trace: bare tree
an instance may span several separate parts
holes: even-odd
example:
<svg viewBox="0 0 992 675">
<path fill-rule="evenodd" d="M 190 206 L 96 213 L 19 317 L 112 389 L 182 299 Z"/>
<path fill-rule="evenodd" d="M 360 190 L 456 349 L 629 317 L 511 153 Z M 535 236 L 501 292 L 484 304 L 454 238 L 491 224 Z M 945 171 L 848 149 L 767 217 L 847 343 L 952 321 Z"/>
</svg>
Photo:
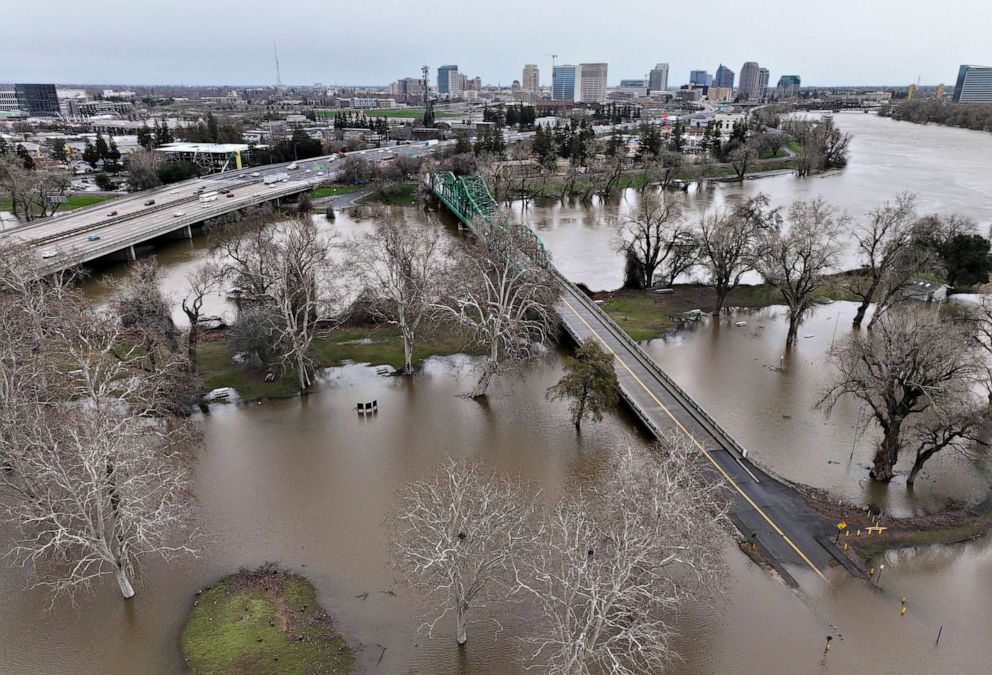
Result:
<svg viewBox="0 0 992 675">
<path fill-rule="evenodd" d="M 404 348 L 404 373 L 413 374 L 414 345 L 433 308 L 443 296 L 446 281 L 447 261 L 449 256 L 442 230 L 434 224 L 410 224 L 397 219 L 389 211 L 382 209 L 375 214 L 376 226 L 372 232 L 347 244 L 348 258 L 364 288 L 362 296 L 367 308 L 376 319 L 396 324 L 400 330 Z"/>
<path fill-rule="evenodd" d="M 109 282 L 111 290 L 111 307 L 120 319 L 122 327 L 130 331 L 146 353 L 151 365 L 155 365 L 163 349 L 173 353 L 178 347 L 177 332 L 173 321 L 169 302 L 161 291 L 157 261 L 154 257 L 132 263 L 127 275 L 123 279 Z"/>
<path fill-rule="evenodd" d="M 0 406 L 0 512 L 17 534 L 8 556 L 37 573 L 39 584 L 68 595 L 104 576 L 114 576 L 125 599 L 134 596 L 134 580 L 142 558 L 151 555 L 170 557 L 193 552 L 192 501 L 189 490 L 188 450 L 198 437 L 193 423 L 170 416 L 180 360 L 172 358 L 151 371 L 146 368 L 144 350 L 125 348 L 128 332 L 114 315 L 93 310 L 78 293 L 54 291 L 45 282 L 36 282 L 23 290 L 0 293 L 5 311 L 0 326 L 4 345 L 11 330 L 19 330 L 32 359 L 4 358 L 0 364 L 0 388 L 4 404 Z"/>
<path fill-rule="evenodd" d="M 310 350 L 319 326 L 329 327 L 342 319 L 337 286 L 337 272 L 329 255 L 329 244 L 320 234 L 310 218 L 294 218 L 274 226 L 275 233 L 269 252 L 271 263 L 267 297 L 264 304 L 272 309 L 272 318 L 281 332 L 280 342 L 283 346 L 282 365 L 296 371 L 300 391 L 305 394 L 313 384 L 314 361 Z"/>
<path fill-rule="evenodd" d="M 492 378 L 508 367 L 536 359 L 553 339 L 557 325 L 553 305 L 559 296 L 558 286 L 546 271 L 529 258 L 529 242 L 506 229 L 499 228 L 489 234 L 485 247 L 481 245 L 461 251 L 451 272 L 452 294 L 436 306 L 440 316 L 449 318 L 467 332 L 470 343 L 486 350 L 487 354 L 478 380 L 470 395 L 473 399 L 485 395 Z"/>
<path fill-rule="evenodd" d="M 734 145 L 727 154 L 727 156 L 736 175 L 737 181 L 743 181 L 749 169 L 752 165 L 760 156 L 760 152 L 755 139 L 749 139 L 742 142 L 733 141 Z"/>
<path fill-rule="evenodd" d="M 628 443 L 619 449 L 617 463 L 606 475 L 606 483 L 597 488 L 574 488 L 547 512 L 532 554 L 521 557 L 517 569 L 518 584 L 532 598 L 538 612 L 534 627 L 523 640 L 531 647 L 530 664 L 544 672 L 565 675 L 608 672 L 620 675 L 663 672 L 676 656 L 672 643 L 677 612 L 689 602 L 705 600 L 720 586 L 727 503 L 724 487 L 705 475 L 697 454 L 684 437 L 669 437 L 652 455 L 635 454 Z"/>
<path fill-rule="evenodd" d="M 450 460 L 440 466 L 432 480 L 412 483 L 400 492 L 401 502 L 394 517 L 397 534 L 394 545 L 394 560 L 410 584 L 429 595 L 437 604 L 425 626 L 432 632 L 438 622 L 451 613 L 455 614 L 457 644 L 464 645 L 467 640 L 467 624 L 471 611 L 508 597 L 513 587 L 512 569 L 515 558 L 526 551 L 533 536 L 534 499 L 516 483 L 486 472 L 476 463 Z"/>
<path fill-rule="evenodd" d="M 126 162 L 128 169 L 128 186 L 131 191 L 138 191 L 153 188 L 163 184 L 157 173 L 160 164 L 159 153 L 149 149 L 142 149 L 128 154 Z"/>
<path fill-rule="evenodd" d="M 672 284 L 677 276 L 691 268 L 698 258 L 698 243 L 677 202 L 666 198 L 664 194 L 646 193 L 641 198 L 633 213 L 622 221 L 620 228 L 618 250 L 627 257 L 633 277 L 625 280 L 627 287 L 648 288 L 654 285 L 656 272 L 661 268 L 667 283 Z"/>
<path fill-rule="evenodd" d="M 11 209 L 15 216 L 20 216 L 26 222 L 49 216 L 57 210 L 60 204 L 57 198 L 63 197 L 70 187 L 69 181 L 62 175 L 45 169 L 27 169 L 17 156 L 11 155 L 0 155 L 0 190 L 9 193 L 11 201 Z"/>
<path fill-rule="evenodd" d="M 777 287 L 788 307 L 789 324 L 786 345 L 794 345 L 799 326 L 812 307 L 816 291 L 823 286 L 825 274 L 836 265 L 841 246 L 840 237 L 848 221 L 846 214 L 834 216 L 830 207 L 819 198 L 807 201 L 797 200 L 791 205 L 788 214 L 788 229 L 779 226 L 771 229 L 764 238 L 757 268 L 767 282 Z"/>
<path fill-rule="evenodd" d="M 904 435 L 910 426 L 915 427 L 918 466 L 914 466 L 913 479 L 923 463 L 937 452 L 973 432 L 977 406 L 973 389 L 975 384 L 987 376 L 970 333 L 964 326 L 948 323 L 931 312 L 916 312 L 908 309 L 892 309 L 882 317 L 873 331 L 866 335 L 856 334 L 832 352 L 830 359 L 839 372 L 834 383 L 825 393 L 818 404 L 828 415 L 840 399 L 848 395 L 862 400 L 870 409 L 883 434 L 876 449 L 870 475 L 875 480 L 888 483 L 894 476 L 894 468 L 901 452 L 906 446 Z"/>
<path fill-rule="evenodd" d="M 186 276 L 187 292 L 181 301 L 181 307 L 190 323 L 187 339 L 187 358 L 190 372 L 197 373 L 197 352 L 199 333 L 199 324 L 203 303 L 205 296 L 216 288 L 219 282 L 217 269 L 212 264 L 203 264 Z"/>
<path fill-rule="evenodd" d="M 928 249 L 919 245 L 915 207 L 915 194 L 903 193 L 897 197 L 895 203 L 884 203 L 870 213 L 868 223 L 855 227 L 854 236 L 861 258 L 862 266 L 851 279 L 848 289 L 862 300 L 853 320 L 853 327 L 860 327 L 872 300 L 876 302 L 875 313 L 869 327 L 889 308 L 901 290 L 911 281 L 913 272 L 922 266 L 920 257 L 926 255 Z"/>
<path fill-rule="evenodd" d="M 712 316 L 719 316 L 727 296 L 736 287 L 747 272 L 754 270 L 760 255 L 760 248 L 763 236 L 769 229 L 780 226 L 781 218 L 778 209 L 768 209 L 769 200 L 765 195 L 760 194 L 727 211 L 718 211 L 711 215 L 703 214 L 699 231 L 700 265 L 706 269 L 715 288 L 717 297 Z"/>
</svg>

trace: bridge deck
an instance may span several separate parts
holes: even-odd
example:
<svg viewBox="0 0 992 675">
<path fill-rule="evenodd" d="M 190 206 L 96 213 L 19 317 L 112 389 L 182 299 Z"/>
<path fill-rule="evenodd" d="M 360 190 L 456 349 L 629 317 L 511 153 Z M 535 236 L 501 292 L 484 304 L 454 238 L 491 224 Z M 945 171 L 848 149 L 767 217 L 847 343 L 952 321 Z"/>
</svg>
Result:
<svg viewBox="0 0 992 675">
<path fill-rule="evenodd" d="M 745 537 L 753 533 L 772 563 L 787 563 L 811 570 L 819 575 L 838 555 L 829 539 L 833 525 L 810 508 L 796 491 L 762 472 L 734 449 L 728 450 L 724 432 L 704 418 L 660 370 L 652 360 L 587 297 L 571 283 L 563 282 L 564 293 L 558 308 L 566 329 L 578 341 L 593 337 L 615 356 L 617 374 L 623 397 L 656 437 L 672 429 L 687 435 L 705 456 L 713 470 L 722 476 L 731 487 L 735 498 L 735 517 Z"/>
<path fill-rule="evenodd" d="M 598 340 L 615 358 L 615 366 L 623 398 L 651 431 L 659 438 L 673 430 L 686 435 L 705 458 L 711 470 L 726 481 L 735 499 L 734 522 L 743 535 L 761 547 L 764 558 L 789 581 L 796 583 L 786 565 L 795 566 L 823 578 L 823 571 L 834 559 L 855 575 L 860 574 L 833 542 L 834 524 L 811 509 L 795 489 L 763 472 L 750 463 L 743 448 L 653 361 L 628 334 L 578 288 L 559 273 L 548 259 L 538 236 L 528 229 L 527 234 L 535 240 L 533 260 L 548 269 L 564 291 L 557 307 L 566 329 L 577 342 L 592 338 Z M 465 178 L 457 178 L 452 174 L 431 175 L 430 185 L 435 194 L 471 229 L 484 238 L 485 228 L 494 226 L 492 215 L 499 208 L 483 184 L 473 183 L 475 191 L 469 198 Z M 485 202 L 486 209 L 479 210 L 479 201 Z M 506 226 L 502 219 L 495 226 Z"/>
</svg>

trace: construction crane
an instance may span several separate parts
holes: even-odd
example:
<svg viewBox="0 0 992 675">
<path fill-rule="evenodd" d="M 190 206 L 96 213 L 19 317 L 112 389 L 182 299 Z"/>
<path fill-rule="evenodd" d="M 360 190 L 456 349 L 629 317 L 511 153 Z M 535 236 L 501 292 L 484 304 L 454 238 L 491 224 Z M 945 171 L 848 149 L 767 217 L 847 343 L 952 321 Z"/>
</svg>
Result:
<svg viewBox="0 0 992 675">
<path fill-rule="evenodd" d="M 273 39 L 273 48 L 274 52 L 276 73 L 277 77 L 276 82 L 276 87 L 278 91 L 282 91 L 283 87 L 277 49 L 276 41 Z"/>
<path fill-rule="evenodd" d="M 550 56 L 552 59 L 552 73 L 556 65 L 556 61 L 558 57 L 558 54 L 548 53 L 543 53 L 542 55 L 546 56 Z"/>
</svg>

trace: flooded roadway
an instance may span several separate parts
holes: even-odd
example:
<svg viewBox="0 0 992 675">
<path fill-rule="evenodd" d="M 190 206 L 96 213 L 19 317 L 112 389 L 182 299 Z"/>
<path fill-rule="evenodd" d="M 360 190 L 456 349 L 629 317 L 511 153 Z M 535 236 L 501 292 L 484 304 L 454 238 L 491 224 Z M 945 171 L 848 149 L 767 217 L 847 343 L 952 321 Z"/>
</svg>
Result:
<svg viewBox="0 0 992 675">
<path fill-rule="evenodd" d="M 420 609 L 387 566 L 390 535 L 383 523 L 401 484 L 425 476 L 447 456 L 472 457 L 532 480 L 551 496 L 577 482 L 594 483 L 603 475 L 613 439 L 620 433 L 647 440 L 623 409 L 576 436 L 562 405 L 544 400 L 544 390 L 560 376 L 560 354 L 540 367 L 498 382 L 485 405 L 457 396 L 469 386 L 454 377 L 459 359 L 431 359 L 424 374 L 411 380 L 377 377 L 372 369 L 355 366 L 329 371 L 311 398 L 245 406 L 219 406 L 203 419 L 205 445 L 195 472 L 201 525 L 208 537 L 198 558 L 167 565 L 150 562 L 135 601 L 125 604 L 109 582 L 74 607 L 61 601 L 48 611 L 42 591 L 22 591 L 28 580 L 21 570 L 5 567 L 0 574 L 0 671 L 16 673 L 182 673 L 178 635 L 196 590 L 237 568 L 275 560 L 309 576 L 348 640 L 368 646 L 358 658 L 363 672 L 515 673 L 514 615 L 499 617 L 506 630 L 494 638 L 490 625 L 476 625 L 467 649 L 460 654 L 447 633 L 432 640 L 416 635 Z M 680 617 L 682 662 L 677 673 L 985 673 L 992 662 L 992 545 L 986 540 L 962 546 L 890 555 L 879 592 L 835 571 L 826 584 L 804 579 L 801 596 L 750 563 L 729 541 L 726 554 L 731 581 L 727 597 L 712 609 L 695 609 Z M 825 376 L 822 359 L 837 326 L 836 340 L 847 331 L 849 304 L 822 306 L 799 333 L 808 337 L 784 360 L 784 324 L 775 307 L 748 314 L 746 328 L 705 321 L 674 337 L 647 345 L 662 365 L 753 452 L 758 461 L 785 476 L 835 490 L 852 498 L 875 500 L 898 512 L 934 508 L 953 492 L 976 500 L 989 485 L 982 466 L 937 458 L 910 500 L 899 484 L 877 494 L 859 485 L 870 450 L 870 438 L 857 440 L 848 466 L 858 407 L 840 408 L 829 421 L 809 409 Z M 554 207 L 560 221 L 541 231 L 561 268 L 573 279 L 598 287 L 615 287 L 618 271 L 603 243 L 613 235 L 601 206 L 589 208 Z M 206 255 L 202 242 L 174 242 L 159 250 L 166 287 L 177 299 L 184 275 Z M 965 177 L 951 177 L 941 199 L 964 199 L 976 218 L 989 219 L 986 200 L 973 197 Z M 793 178 L 775 178 L 709 190 L 714 200 L 732 192 L 798 184 Z M 892 124 L 902 133 L 950 144 L 959 130 Z M 373 419 L 358 418 L 352 410 L 356 400 L 379 400 L 381 413 Z M 868 194 L 840 207 L 866 210 L 891 195 Z M 854 154 L 867 129 L 852 145 L 852 170 L 871 159 Z M 368 226 L 339 217 L 337 227 L 349 232 Z M 977 147 L 992 136 L 964 132 Z M 209 311 L 222 313 L 226 302 L 218 294 Z M 908 596 L 909 613 L 899 617 L 899 597 Z M 827 657 L 822 652 L 827 634 L 836 638 Z M 824 186 L 847 177 L 816 178 Z M 945 627 L 939 647 L 933 645 L 941 624 Z M 857 194 L 837 188 L 837 198 Z M 379 643 L 387 649 L 378 667 Z"/>
</svg>

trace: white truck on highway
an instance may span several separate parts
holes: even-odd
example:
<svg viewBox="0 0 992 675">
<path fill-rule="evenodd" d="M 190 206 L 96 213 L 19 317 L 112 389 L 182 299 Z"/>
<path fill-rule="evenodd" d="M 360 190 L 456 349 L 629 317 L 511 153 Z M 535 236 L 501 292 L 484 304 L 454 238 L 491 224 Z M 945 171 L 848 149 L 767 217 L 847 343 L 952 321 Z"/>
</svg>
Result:
<svg viewBox="0 0 992 675">
<path fill-rule="evenodd" d="M 204 204 L 210 202 L 216 201 L 218 197 L 218 191 L 211 191 L 203 193 L 199 196 L 199 201 Z"/>
<path fill-rule="evenodd" d="M 435 139 L 431 139 L 431 140 L 424 141 L 423 145 L 424 147 L 428 147 L 435 146 L 439 144 L 439 141 Z"/>
<path fill-rule="evenodd" d="M 275 184 L 279 182 L 285 181 L 289 179 L 288 173 L 284 172 L 281 172 L 267 175 L 263 178 L 263 182 L 266 186 L 270 186 Z"/>
</svg>

